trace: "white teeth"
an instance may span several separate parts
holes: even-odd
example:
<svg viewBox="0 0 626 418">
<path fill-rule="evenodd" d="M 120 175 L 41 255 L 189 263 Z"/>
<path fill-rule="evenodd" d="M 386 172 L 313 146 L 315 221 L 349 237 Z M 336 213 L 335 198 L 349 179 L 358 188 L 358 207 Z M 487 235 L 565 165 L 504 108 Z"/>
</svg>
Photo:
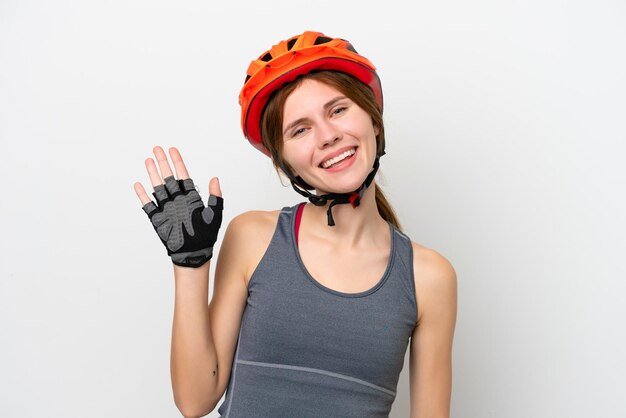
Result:
<svg viewBox="0 0 626 418">
<path fill-rule="evenodd" d="M 334 164 L 335 164 L 343 160 L 348 157 L 352 156 L 356 152 L 354 148 L 348 150 L 341 154 L 324 162 L 321 164 L 322 168 L 327 168 Z"/>
</svg>

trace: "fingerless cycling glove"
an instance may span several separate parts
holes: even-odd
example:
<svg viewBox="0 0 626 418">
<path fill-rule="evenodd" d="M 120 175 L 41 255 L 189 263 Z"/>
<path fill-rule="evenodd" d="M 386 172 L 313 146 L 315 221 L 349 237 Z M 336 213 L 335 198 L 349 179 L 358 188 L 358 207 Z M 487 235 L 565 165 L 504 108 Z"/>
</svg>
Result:
<svg viewBox="0 0 626 418">
<path fill-rule="evenodd" d="M 164 179 L 165 184 L 154 187 L 153 195 L 156 200 L 156 204 L 152 201 L 144 205 L 143 209 L 148 216 L 159 237 L 165 246 L 174 264 L 187 267 L 198 267 L 211 259 L 214 246 L 222 220 L 223 198 L 211 194 L 208 199 L 208 207 L 205 206 L 191 179 L 177 180 L 172 175 Z"/>
</svg>

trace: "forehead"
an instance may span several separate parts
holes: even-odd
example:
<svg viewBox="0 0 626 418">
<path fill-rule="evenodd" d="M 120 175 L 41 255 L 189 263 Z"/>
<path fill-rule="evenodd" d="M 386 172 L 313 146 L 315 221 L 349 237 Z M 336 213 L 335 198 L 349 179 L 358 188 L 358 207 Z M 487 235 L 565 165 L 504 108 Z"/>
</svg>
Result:
<svg viewBox="0 0 626 418">
<path fill-rule="evenodd" d="M 305 79 L 286 99 L 283 110 L 284 116 L 284 121 L 288 123 L 287 119 L 303 117 L 302 113 L 321 109 L 329 101 L 335 98 L 344 95 L 334 87 L 319 81 L 310 79 Z"/>
</svg>

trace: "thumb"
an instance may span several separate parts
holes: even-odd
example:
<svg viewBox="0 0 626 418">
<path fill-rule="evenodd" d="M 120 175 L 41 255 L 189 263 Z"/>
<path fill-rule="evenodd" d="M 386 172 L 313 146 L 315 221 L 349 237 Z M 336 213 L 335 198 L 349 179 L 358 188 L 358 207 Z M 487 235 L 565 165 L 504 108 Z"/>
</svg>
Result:
<svg viewBox="0 0 626 418">
<path fill-rule="evenodd" d="M 217 196 L 222 197 L 222 194 L 219 182 L 219 180 L 217 177 L 213 177 L 210 181 L 209 186 L 209 194 Z"/>
</svg>

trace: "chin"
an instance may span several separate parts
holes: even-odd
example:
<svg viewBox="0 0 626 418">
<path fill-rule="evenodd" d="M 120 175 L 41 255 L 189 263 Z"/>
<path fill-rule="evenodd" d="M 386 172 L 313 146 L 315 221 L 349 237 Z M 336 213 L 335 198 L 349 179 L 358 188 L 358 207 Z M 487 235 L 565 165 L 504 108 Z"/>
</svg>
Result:
<svg viewBox="0 0 626 418">
<path fill-rule="evenodd" d="M 365 177 L 362 181 L 358 182 L 343 184 L 340 185 L 338 184 L 333 187 L 328 186 L 320 189 L 316 188 L 317 194 L 340 193 L 351 193 L 358 189 L 362 185 L 365 180 Z"/>
<path fill-rule="evenodd" d="M 319 194 L 336 193 L 351 193 L 358 189 L 365 182 L 368 172 L 362 176 L 359 176 L 359 178 L 345 179 L 345 181 L 339 181 L 329 182 L 322 187 L 321 188 L 315 187 L 315 189 Z"/>
</svg>

